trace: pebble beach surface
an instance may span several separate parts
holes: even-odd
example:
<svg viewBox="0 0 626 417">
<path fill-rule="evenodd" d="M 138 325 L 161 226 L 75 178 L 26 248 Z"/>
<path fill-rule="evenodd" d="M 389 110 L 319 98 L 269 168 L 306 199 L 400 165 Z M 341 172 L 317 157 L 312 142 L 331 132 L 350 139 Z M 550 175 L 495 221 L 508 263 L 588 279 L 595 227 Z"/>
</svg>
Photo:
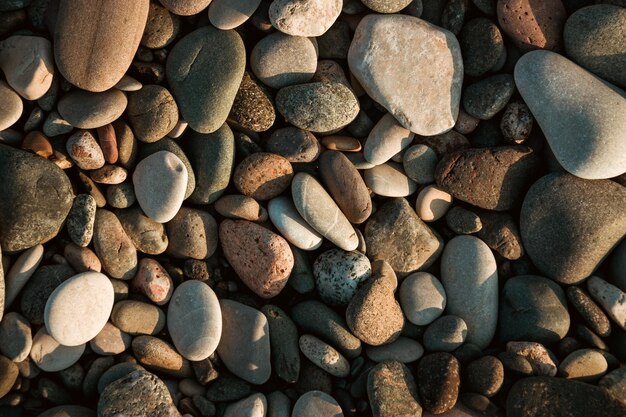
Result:
<svg viewBox="0 0 626 417">
<path fill-rule="evenodd" d="M 0 0 L 0 417 L 625 417 L 626 409 L 626 1 L 615 0 Z"/>
</svg>

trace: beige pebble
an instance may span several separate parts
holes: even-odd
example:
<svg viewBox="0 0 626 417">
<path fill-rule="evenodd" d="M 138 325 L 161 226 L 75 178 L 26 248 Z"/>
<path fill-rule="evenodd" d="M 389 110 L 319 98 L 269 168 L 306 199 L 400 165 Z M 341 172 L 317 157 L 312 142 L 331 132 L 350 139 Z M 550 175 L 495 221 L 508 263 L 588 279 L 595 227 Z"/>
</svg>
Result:
<svg viewBox="0 0 626 417">
<path fill-rule="evenodd" d="M 30 278 L 33 275 L 43 258 L 44 253 L 44 249 L 42 245 L 38 245 L 24 251 L 17 259 L 5 275 L 5 286 L 4 303 L 5 309 L 8 309 L 15 300 Z"/>
<path fill-rule="evenodd" d="M 164 305 L 169 301 L 172 294 L 174 285 L 172 279 L 166 270 L 156 260 L 148 258 L 143 258 L 139 263 L 138 271 L 132 282 L 134 287 L 149 298 L 153 302 L 158 305 Z"/>
<path fill-rule="evenodd" d="M 80 247 L 74 243 L 70 243 L 65 246 L 64 252 L 64 256 L 68 263 L 78 272 L 85 272 L 90 270 L 100 272 L 101 270 L 101 263 L 96 254 L 88 247 Z"/>
<path fill-rule="evenodd" d="M 110 185 L 115 184 L 119 184 L 125 181 L 127 177 L 127 170 L 120 166 L 114 165 L 105 165 L 100 168 L 90 172 L 91 179 L 97 183 Z"/>
<path fill-rule="evenodd" d="M 452 203 L 453 197 L 449 194 L 441 190 L 434 185 L 430 185 L 421 190 L 416 200 L 416 212 L 421 219 L 426 222 L 432 222 L 438 220 L 444 216 Z"/>
<path fill-rule="evenodd" d="M 90 348 L 97 354 L 103 356 L 116 355 L 122 353 L 130 347 L 132 339 L 130 335 L 122 331 L 111 323 L 107 322 L 100 332 L 89 342 Z"/>
<path fill-rule="evenodd" d="M 367 186 L 377 195 L 388 197 L 405 197 L 414 193 L 417 189 L 417 184 L 411 179 L 406 176 L 403 171 L 401 165 L 394 162 L 388 162 L 364 171 L 364 179 Z"/>
<path fill-rule="evenodd" d="M 33 339 L 33 345 L 30 353 L 30 357 L 35 364 L 42 370 L 46 372 L 57 372 L 68 368 L 77 362 L 82 355 L 85 349 L 85 344 L 71 347 L 61 345 L 51 336 L 47 332 L 44 326 L 35 335 Z"/>
<path fill-rule="evenodd" d="M 357 139 L 352 137 L 346 136 L 325 136 L 320 141 L 324 147 L 331 150 L 335 150 L 345 152 L 359 152 L 362 148 L 361 142 Z"/>
<path fill-rule="evenodd" d="M 36 131 L 32 131 L 27 134 L 23 141 L 21 148 L 27 150 L 29 150 L 42 157 L 48 159 L 53 155 L 53 149 L 51 144 L 48 139 L 40 132 Z"/>
<path fill-rule="evenodd" d="M 266 209 L 260 205 L 257 201 L 250 197 L 242 195 L 226 195 L 223 196 L 215 202 L 215 210 L 221 215 L 228 218 L 262 222 L 268 220 L 268 213 Z"/>
<path fill-rule="evenodd" d="M 49 89 L 52 83 L 54 71 L 54 59 L 52 53 L 52 45 L 50 41 L 42 37 L 36 36 L 27 36 L 15 35 L 0 42 L 0 65 L 10 86 L 23 97 L 28 100 L 36 100 L 42 97 Z"/>
<path fill-rule="evenodd" d="M 301 352 L 316 365 L 332 375 L 339 378 L 344 378 L 348 376 L 350 372 L 350 365 L 347 359 L 335 349 L 326 343 L 314 336 L 306 334 L 299 337 L 299 344 Z"/>
</svg>

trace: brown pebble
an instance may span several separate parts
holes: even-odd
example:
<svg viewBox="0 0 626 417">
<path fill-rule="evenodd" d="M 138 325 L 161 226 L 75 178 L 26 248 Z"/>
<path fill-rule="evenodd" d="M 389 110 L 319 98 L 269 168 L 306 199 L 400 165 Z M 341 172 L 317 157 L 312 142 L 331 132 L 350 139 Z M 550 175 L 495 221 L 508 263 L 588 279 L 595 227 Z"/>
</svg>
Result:
<svg viewBox="0 0 626 417">
<path fill-rule="evenodd" d="M 453 130 L 442 134 L 433 136 L 423 136 L 415 135 L 414 144 L 424 144 L 431 148 L 440 156 L 450 153 L 454 151 L 469 148 L 470 144 L 469 140 L 462 134 Z"/>
<path fill-rule="evenodd" d="M 83 184 L 87 192 L 95 199 L 97 208 L 101 208 L 107 204 L 106 198 L 95 182 L 90 178 L 82 172 L 79 172 L 79 179 Z"/>
<path fill-rule="evenodd" d="M 250 197 L 242 195 L 227 195 L 223 196 L 215 202 L 215 208 L 218 213 L 223 216 L 229 218 L 253 221 L 258 221 L 262 222 L 268 219 L 268 214 L 265 208 L 259 205 L 257 201 Z"/>
<path fill-rule="evenodd" d="M 92 271 L 101 272 L 101 263 L 96 254 L 90 249 L 86 247 L 81 247 L 73 243 L 68 243 L 64 249 L 64 256 L 68 263 L 79 273 L 83 272 Z"/>
<path fill-rule="evenodd" d="M 148 258 L 144 258 L 140 260 L 137 274 L 133 279 L 133 286 L 138 290 L 149 298 L 153 302 L 158 305 L 164 305 L 169 301 L 172 294 L 174 285 L 170 276 L 164 268 L 156 260 Z"/>
<path fill-rule="evenodd" d="M 101 127 L 97 128 L 98 140 L 104 156 L 106 162 L 110 164 L 116 163 L 118 159 L 118 147 L 116 138 L 115 134 L 115 130 L 112 124 L 108 124 Z"/>
<path fill-rule="evenodd" d="M 330 150 L 334 150 L 346 152 L 357 152 L 361 150 L 362 146 L 361 142 L 357 139 L 352 137 L 344 136 L 325 136 L 320 141 L 323 146 Z"/>
<path fill-rule="evenodd" d="M 52 146 L 46 137 L 41 132 L 33 131 L 28 133 L 24 139 L 22 145 L 22 149 L 29 150 L 46 159 L 50 158 L 53 154 L 53 150 Z"/>
<path fill-rule="evenodd" d="M 127 177 L 127 170 L 119 166 L 113 165 L 106 165 L 101 168 L 91 171 L 90 174 L 91 179 L 97 183 L 112 185 L 113 184 L 119 184 L 125 181 Z"/>
<path fill-rule="evenodd" d="M 193 372 L 190 362 L 183 358 L 175 349 L 171 344 L 152 336 L 138 336 L 132 342 L 132 350 L 139 363 L 148 369 L 157 372 L 176 378 L 193 377 Z"/>
<path fill-rule="evenodd" d="M 442 352 L 425 355 L 418 364 L 416 378 L 422 405 L 425 409 L 433 414 L 441 414 L 452 409 L 455 405 L 458 397 L 460 382 L 460 373 L 458 360 L 451 354 Z"/>
<path fill-rule="evenodd" d="M 285 158 L 275 154 L 260 152 L 247 157 L 236 167 L 233 177 L 233 181 L 236 188 L 243 194 L 258 200 L 268 200 L 279 195 L 289 187 L 293 174 L 293 169 L 290 162 Z"/>
</svg>

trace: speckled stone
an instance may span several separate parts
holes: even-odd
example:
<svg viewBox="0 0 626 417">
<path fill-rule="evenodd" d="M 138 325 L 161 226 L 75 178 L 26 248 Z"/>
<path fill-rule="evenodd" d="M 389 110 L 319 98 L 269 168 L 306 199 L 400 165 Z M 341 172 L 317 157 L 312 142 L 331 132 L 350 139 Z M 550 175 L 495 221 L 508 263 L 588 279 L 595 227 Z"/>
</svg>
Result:
<svg viewBox="0 0 626 417">
<path fill-rule="evenodd" d="M 409 369 L 404 365 L 397 361 L 385 361 L 372 368 L 367 377 L 367 393 L 372 409 L 372 413 L 374 417 L 410 417 L 421 415 L 422 411 L 420 404 L 416 383 Z"/>
<path fill-rule="evenodd" d="M 472 116 L 482 120 L 488 120 L 492 118 L 504 108 L 512 96 L 515 91 L 515 83 L 512 75 L 508 74 L 498 74 L 483 79 L 466 87 L 463 92 L 463 105 L 466 112 Z"/>
<path fill-rule="evenodd" d="M 521 342 L 511 341 L 513 342 L 508 342 L 506 346 L 507 352 L 513 353 L 526 359 L 530 363 L 534 375 L 555 376 L 557 372 L 557 362 L 556 357 L 541 344 L 536 342 Z"/>
<path fill-rule="evenodd" d="M 133 354 L 140 364 L 149 370 L 178 379 L 186 378 L 193 376 L 193 371 L 190 362 L 181 356 L 175 349 L 173 345 L 156 337 L 143 335 L 134 338 L 131 345 Z"/>
<path fill-rule="evenodd" d="M 284 158 L 278 155 L 270 153 L 260 152 L 251 155 L 247 157 L 237 166 L 233 175 L 233 181 L 236 188 L 243 194 L 258 200 L 269 200 L 283 193 L 290 186 L 293 175 L 293 169 L 290 163 Z"/>
<path fill-rule="evenodd" d="M 146 47 L 155 49 L 162 48 L 170 44 L 175 39 L 179 32 L 180 28 L 180 18 L 176 15 L 172 14 L 165 8 L 151 1 L 147 18 L 146 26 L 141 39 L 141 45 Z"/>
<path fill-rule="evenodd" d="M 145 254 L 156 255 L 165 252 L 169 244 L 168 235 L 167 237 L 165 226 L 147 217 L 139 207 L 135 206 L 130 208 L 122 210 L 116 210 L 115 213 L 119 220 L 125 232 L 129 236 L 137 250 Z"/>
<path fill-rule="evenodd" d="M 564 378 L 582 381 L 595 381 L 605 374 L 608 368 L 607 362 L 603 355 L 598 350 L 590 349 L 579 349 L 567 355 L 559 365 L 559 372 Z"/>
<path fill-rule="evenodd" d="M 434 414 L 441 414 L 452 409 L 456 403 L 458 397 L 460 381 L 460 374 L 459 363 L 455 357 L 450 353 L 435 353 L 424 356 L 420 361 L 417 368 L 416 378 L 422 406 L 428 411 Z"/>
<path fill-rule="evenodd" d="M 145 334 L 152 335 L 157 334 L 162 331 L 165 326 L 166 321 L 166 317 L 163 311 L 155 305 L 144 302 L 132 300 L 124 300 L 116 303 L 113 308 L 111 315 L 111 321 L 117 328 L 126 333 L 133 335 Z"/>
<path fill-rule="evenodd" d="M 90 243 L 93 235 L 93 229 L 95 220 L 96 206 L 95 200 L 90 194 L 79 194 L 74 200 L 74 201 L 67 218 L 66 224 L 70 238 L 75 244 L 84 247 Z"/>
<path fill-rule="evenodd" d="M 228 117 L 228 121 L 242 128 L 255 132 L 263 132 L 268 130 L 274 123 L 276 116 L 272 97 L 265 88 L 259 84 L 251 77 L 250 73 L 246 72 L 240 85 Z"/>
<path fill-rule="evenodd" d="M 626 293 L 622 291 L 617 287 L 596 276 L 591 276 L 587 281 L 587 287 L 591 295 L 597 303 L 598 302 L 607 314 L 621 329 L 626 330 Z"/>
<path fill-rule="evenodd" d="M 313 363 L 325 371 L 334 376 L 340 378 L 346 378 L 350 373 L 350 364 L 347 359 L 331 346 L 314 336 L 306 334 L 299 337 L 299 344 L 300 350 L 304 356 L 308 358 Z"/>
<path fill-rule="evenodd" d="M 503 37 L 497 25 L 487 18 L 483 17 L 477 17 L 465 23 L 459 35 L 465 74 L 474 77 L 478 77 L 484 75 L 494 67 L 505 52 Z"/>
<path fill-rule="evenodd" d="M 332 25 L 340 14 L 342 7 L 342 1 L 338 0 L 274 0 L 269 7 L 269 18 L 273 26 L 282 32 L 293 36 L 316 37 L 325 33 Z"/>
<path fill-rule="evenodd" d="M 125 232 L 121 224 L 115 214 L 107 210 L 100 209 L 96 211 L 93 241 L 95 251 L 99 258 L 105 271 L 112 277 L 120 279 L 129 280 L 135 275 L 137 268 L 137 255 L 136 250 L 131 240 Z"/>
<path fill-rule="evenodd" d="M 166 224 L 166 229 L 169 242 L 167 249 L 167 253 L 176 258 L 180 258 L 205 259 L 211 256 L 217 248 L 218 242 L 218 231 L 217 224 L 213 216 L 205 211 L 189 208 L 182 206 L 174 218 Z"/>
<path fill-rule="evenodd" d="M 575 286 L 571 286 L 566 289 L 567 298 L 570 304 L 580 315 L 588 327 L 601 337 L 606 337 L 610 335 L 611 331 L 611 325 L 609 320 L 602 310 L 582 288 Z"/>
<path fill-rule="evenodd" d="M 322 300 L 328 304 L 333 305 L 344 305 L 348 304 L 355 294 L 357 290 L 371 275 L 371 266 L 368 258 L 364 255 L 356 251 L 348 252 L 338 249 L 331 249 L 321 254 L 316 260 L 313 266 L 313 271 L 316 281 L 316 286 Z"/>
</svg>

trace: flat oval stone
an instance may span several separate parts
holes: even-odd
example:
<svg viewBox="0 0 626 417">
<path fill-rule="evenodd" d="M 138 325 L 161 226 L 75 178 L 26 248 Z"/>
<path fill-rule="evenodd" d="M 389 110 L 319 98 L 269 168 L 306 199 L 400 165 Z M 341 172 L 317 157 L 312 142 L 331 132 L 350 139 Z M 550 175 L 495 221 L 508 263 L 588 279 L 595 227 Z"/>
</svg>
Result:
<svg viewBox="0 0 626 417">
<path fill-rule="evenodd" d="M 140 364 L 144 366 L 146 369 L 161 373 L 174 378 L 179 379 L 190 377 L 193 375 L 193 370 L 189 361 L 182 357 L 171 344 L 156 337 L 143 335 L 134 338 L 131 345 L 133 354 Z"/>
<path fill-rule="evenodd" d="M 560 283 L 573 284 L 580 282 L 592 274 L 613 248 L 623 237 L 626 232 L 626 189 L 615 182 L 607 180 L 595 181 L 584 180 L 565 173 L 553 173 L 543 177 L 532 186 L 526 195 L 520 215 L 520 233 L 527 253 L 535 266 L 546 276 Z"/>
<path fill-rule="evenodd" d="M 22 252 L 18 258 L 13 263 L 10 268 L 3 276 L 4 290 L 3 294 L 4 298 L 4 305 L 7 309 L 16 300 L 21 291 L 35 272 L 43 258 L 45 248 L 41 245 L 36 245 Z"/>
<path fill-rule="evenodd" d="M 27 359 L 32 347 L 33 341 L 30 324 L 26 318 L 16 312 L 7 312 L 0 322 L 0 352 L 10 360 L 17 363 Z"/>
<path fill-rule="evenodd" d="M 513 386 L 507 398 L 506 407 L 508 417 L 528 417 L 541 415 L 547 417 L 569 415 L 579 417 L 616 417 L 623 416 L 626 411 L 626 405 L 611 395 L 608 391 L 590 384 L 558 378 L 540 377 L 523 378 Z"/>
<path fill-rule="evenodd" d="M 174 128 L 178 121 L 178 108 L 174 99 L 169 91 L 164 87 L 157 85 L 145 85 L 139 90 L 129 94 L 128 105 L 126 112 L 129 122 L 137 139 L 148 143 L 157 141 L 165 136 Z"/>
<path fill-rule="evenodd" d="M 602 353 L 593 349 L 580 349 L 571 353 L 565 357 L 559 366 L 559 371 L 561 375 L 567 379 L 572 379 L 582 381 L 595 381 L 604 375 L 608 368 L 607 362 Z"/>
<path fill-rule="evenodd" d="M 517 47 L 524 52 L 539 48 L 551 50 L 558 50 L 561 45 L 561 37 L 564 23 L 567 17 L 567 12 L 561 0 L 547 0 L 537 4 L 531 0 L 500 0 L 497 4 L 497 11 L 498 21 L 502 29 L 514 42 Z"/>
<path fill-rule="evenodd" d="M 115 304 L 111 313 L 111 322 L 123 332 L 133 335 L 143 334 L 154 335 L 160 333 L 165 326 L 166 321 L 166 317 L 163 311 L 155 305 L 139 301 L 131 300 L 123 300 Z"/>
<path fill-rule="evenodd" d="M 204 26 L 188 34 L 173 47 L 167 59 L 166 72 L 170 87 L 182 116 L 192 129 L 201 133 L 210 133 L 219 129 L 226 120 L 244 74 L 245 64 L 245 49 L 240 36 L 234 31 L 222 31 L 211 26 Z"/>
<path fill-rule="evenodd" d="M 463 92 L 463 105 L 466 112 L 470 115 L 482 120 L 487 120 L 491 119 L 505 107 L 515 91 L 515 84 L 513 76 L 509 74 L 498 74 L 483 79 L 466 87 Z"/>
<path fill-rule="evenodd" d="M 84 272 L 69 279 L 56 288 L 47 301 L 44 314 L 44 318 L 47 331 L 56 340 L 64 346 L 75 346 L 84 344 L 95 337 L 102 329 L 110 316 L 114 300 L 114 291 L 110 280 L 103 274 L 96 272 Z"/>
<path fill-rule="evenodd" d="M 213 216 L 207 212 L 195 209 L 185 207 L 181 207 L 175 217 L 166 224 L 166 229 L 169 240 L 169 244 L 167 248 L 167 253 L 177 258 L 182 258 L 205 259 L 211 256 L 217 248 L 218 242 L 218 233 L 217 224 Z"/>
<path fill-rule="evenodd" d="M 499 321 L 500 337 L 505 342 L 513 340 L 535 341 L 544 344 L 556 343 L 566 335 L 570 326 L 570 316 L 568 312 L 565 294 L 559 285 L 549 279 L 532 275 L 526 275 L 509 278 L 504 285 L 502 292 L 502 301 L 500 305 Z"/>
<path fill-rule="evenodd" d="M 440 352 L 442 353 L 435 353 L 424 356 L 420 361 L 417 368 L 416 378 L 422 405 L 424 408 L 434 414 L 441 414 L 452 409 L 457 401 L 459 391 L 460 379 L 460 366 L 458 361 L 452 354 Z"/>
<path fill-rule="evenodd" d="M 85 349 L 85 344 L 74 346 L 66 346 L 62 345 L 49 335 L 43 326 L 35 335 L 33 339 L 33 343 L 30 355 L 31 360 L 42 370 L 46 372 L 57 372 L 68 368 L 77 362 L 82 355 Z"/>
<path fill-rule="evenodd" d="M 286 127 L 275 130 L 266 142 L 266 150 L 284 157 L 290 162 L 310 162 L 314 161 L 318 158 L 321 151 L 321 147 L 319 142 L 311 132 L 293 127 Z"/>
<path fill-rule="evenodd" d="M 586 326 L 587 326 L 600 337 L 608 337 L 611 333 L 611 325 L 609 319 L 598 305 L 592 299 L 585 290 L 577 286 L 571 286 L 566 289 L 566 294 L 569 302 L 572 306 L 581 316 Z"/>
<path fill-rule="evenodd" d="M 54 49 L 56 64 L 64 78 L 81 89 L 96 92 L 108 90 L 119 82 L 128 69 L 140 43 L 149 12 L 149 0 L 130 2 L 112 0 L 95 6 L 88 0 L 77 1 L 63 0 L 59 4 L 54 33 Z"/>
<path fill-rule="evenodd" d="M 274 0 L 269 7 L 269 17 L 273 26 L 283 33 L 294 36 L 315 37 L 323 35 L 333 24 L 341 12 L 342 6 L 342 0 Z"/>
<path fill-rule="evenodd" d="M 343 84 L 336 82 L 314 82 L 310 83 L 294 85 L 281 88 L 276 95 L 276 105 L 279 112 L 284 116 L 287 121 L 296 127 L 314 132 L 329 132 L 346 126 L 355 119 L 359 111 L 359 103 L 353 92 Z"/>
<path fill-rule="evenodd" d="M 57 235 L 70 210 L 74 196 L 70 182 L 65 173 L 53 163 L 33 154 L 4 145 L 0 144 L 0 178 L 4 179 L 0 183 L 0 244 L 4 252 L 14 252 L 26 249 L 48 241 Z"/>
<path fill-rule="evenodd" d="M 255 76 L 264 84 L 272 88 L 279 89 L 286 86 L 309 82 L 313 77 L 316 71 L 318 55 L 316 41 L 310 38 L 298 36 L 292 36 L 279 32 L 274 32 L 262 38 L 253 48 L 250 57 L 250 66 Z"/>
<path fill-rule="evenodd" d="M 545 136 L 556 159 L 569 172 L 584 179 L 601 179 L 614 177 L 626 172 L 626 144 L 622 139 L 621 133 L 626 129 L 626 93 L 605 83 L 584 69 L 560 55 L 547 51 L 535 51 L 523 56 L 517 63 L 515 69 L 515 80 L 518 90 L 532 112 Z"/>
<path fill-rule="evenodd" d="M 182 161 L 173 153 L 166 151 L 159 151 L 143 159 L 138 163 L 133 175 L 133 182 L 137 201 L 146 215 L 156 221 L 162 223 L 170 221 L 178 212 L 184 199 L 187 186 L 187 170 Z"/>
<path fill-rule="evenodd" d="M 59 100 L 58 107 L 59 114 L 74 127 L 82 129 L 94 129 L 108 124 L 114 121 L 120 117 L 126 108 L 127 104 L 127 99 L 124 93 L 116 89 L 112 89 L 107 91 L 96 93 L 80 90 L 75 90 L 66 94 Z"/>
<path fill-rule="evenodd" d="M 132 278 L 135 274 L 137 269 L 137 255 L 136 250 L 131 240 L 125 232 L 117 217 L 112 212 L 102 209 L 96 210 L 93 241 L 95 251 L 99 258 L 105 271 L 113 278 L 128 280 Z"/>
<path fill-rule="evenodd" d="M 321 340 L 314 336 L 305 334 L 299 338 L 299 344 L 301 352 L 305 356 L 315 364 L 325 371 L 338 378 L 346 378 L 350 373 L 350 365 L 346 358 L 342 356 L 339 352 L 332 347 Z"/>
<path fill-rule="evenodd" d="M 587 286 L 592 297 L 599 303 L 610 318 L 624 330 L 626 330 L 626 293 L 622 291 L 618 288 L 602 279 L 592 275 L 587 282 Z"/>
<path fill-rule="evenodd" d="M 236 188 L 243 194 L 251 197 L 257 200 L 269 200 L 281 194 L 289 187 L 293 174 L 293 169 L 290 163 L 283 157 L 271 153 L 259 152 L 250 155 L 243 160 L 236 168 L 233 176 L 233 181 Z"/>
<path fill-rule="evenodd" d="M 379 165 L 386 162 L 402 150 L 410 145 L 413 140 L 414 134 L 400 124 L 391 113 L 387 113 L 381 118 L 370 132 L 364 145 L 363 150 L 365 159 L 375 165 Z"/>
<path fill-rule="evenodd" d="M 300 172 L 296 174 L 293 179 L 291 186 L 292 196 L 296 208 L 304 220 L 312 226 L 317 232 L 342 249 L 348 251 L 355 250 L 358 245 L 358 238 L 354 229 L 348 220 L 331 197 L 322 186 L 315 178 L 308 174 Z"/>
<path fill-rule="evenodd" d="M 54 69 L 52 51 L 52 46 L 49 40 L 38 36 L 17 36 L 9 37 L 0 43 L 0 67 L 4 73 L 8 84 L 19 94 L 27 100 L 36 100 L 42 97 L 50 89 L 53 79 Z"/>
<path fill-rule="evenodd" d="M 270 378 L 271 370 L 269 329 L 267 319 L 260 311 L 235 301 L 222 299 L 220 303 L 223 321 L 222 336 L 216 351 L 227 368 L 235 375 L 253 384 L 263 384 Z"/>
<path fill-rule="evenodd" d="M 339 207 L 350 222 L 356 224 L 361 224 L 371 215 L 372 209 L 372 203 L 370 195 L 366 185 L 356 168 L 344 154 L 336 151 L 326 151 L 322 153 L 319 161 L 320 167 L 320 175 L 330 194 Z"/>
<path fill-rule="evenodd" d="M 250 197 L 236 194 L 232 194 L 230 195 L 223 196 L 215 202 L 215 210 L 221 215 L 228 218 L 262 222 L 268 219 L 268 212 L 257 201 Z"/>
<path fill-rule="evenodd" d="M 111 323 L 108 321 L 102 329 L 89 343 L 90 348 L 97 354 L 102 356 L 115 355 L 119 354 L 127 350 L 131 345 L 132 339 L 130 335 L 122 331 Z"/>
<path fill-rule="evenodd" d="M 444 156 L 437 165 L 435 176 L 438 187 L 447 192 L 456 198 L 482 208 L 498 211 L 506 211 L 515 206 L 521 199 L 524 193 L 536 177 L 540 162 L 538 156 L 529 148 L 525 146 L 505 146 L 493 148 L 479 148 L 455 151 Z"/>
<path fill-rule="evenodd" d="M 399 301 L 405 315 L 410 322 L 419 326 L 429 325 L 442 314 L 446 305 L 446 295 L 442 284 L 436 277 L 429 273 L 425 272 L 417 272 L 408 276 L 402 281 L 399 291 Z"/>
<path fill-rule="evenodd" d="M 210 5 L 208 13 L 209 15 L 209 19 L 212 25 L 222 30 L 226 30 L 233 29 L 241 25 L 248 20 L 259 6 L 261 0 L 213 0 Z"/>
<path fill-rule="evenodd" d="M 221 244 L 224 255 L 243 282 L 254 292 L 262 298 L 272 298 L 279 294 L 286 284 L 294 264 L 294 257 L 287 241 L 280 236 L 257 224 L 243 220 L 225 220 L 220 224 L 219 231 Z"/>
<path fill-rule="evenodd" d="M 446 311 L 450 314 L 458 316 L 466 322 L 468 329 L 467 342 L 475 344 L 482 348 L 488 346 L 496 332 L 498 305 L 498 275 L 496 262 L 492 253 L 488 246 L 476 237 L 463 235 L 451 239 L 444 249 L 441 261 L 441 280 L 446 291 L 447 299 Z"/>
<path fill-rule="evenodd" d="M 378 15 L 372 14 L 363 18 L 358 25 L 348 53 L 348 62 L 350 70 L 370 97 L 388 111 L 407 129 L 421 135 L 434 135 L 442 133 L 452 128 L 459 112 L 459 106 L 463 76 L 463 66 L 460 48 L 455 36 L 450 32 L 412 16 L 398 15 Z"/>
<path fill-rule="evenodd" d="M 405 197 L 414 193 L 417 189 L 417 184 L 411 179 L 406 176 L 403 171 L 401 165 L 391 161 L 385 163 L 364 171 L 364 179 L 366 184 L 375 194 L 386 197 Z"/>
<path fill-rule="evenodd" d="M 368 258 L 364 255 L 356 251 L 348 252 L 337 249 L 331 249 L 320 254 L 313 264 L 313 273 L 315 277 L 317 290 L 322 300 L 329 305 L 344 305 L 348 304 L 355 294 L 358 288 L 371 277 L 371 266 Z"/>
<path fill-rule="evenodd" d="M 367 346 L 365 350 L 368 358 L 376 362 L 395 361 L 403 363 L 410 363 L 419 359 L 424 354 L 424 349 L 420 343 L 410 338 L 401 336 L 393 342 L 380 346 Z"/>
<path fill-rule="evenodd" d="M 222 332 L 222 315 L 217 297 L 211 288 L 203 282 L 194 280 L 184 282 L 176 288 L 168 308 L 167 324 L 169 333 L 179 353 L 187 359 L 194 361 L 204 360 L 216 351 Z"/>
<path fill-rule="evenodd" d="M 185 16 L 189 16 L 197 14 L 207 8 L 207 7 L 211 2 L 211 0 L 159 0 L 159 2 L 171 12 L 178 15 Z"/>
<path fill-rule="evenodd" d="M 4 82 L 0 82 L 0 131 L 6 130 L 17 122 L 21 116 L 23 111 L 23 104 L 21 99 L 18 94 L 14 91 Z"/>
<path fill-rule="evenodd" d="M 278 230 L 290 243 L 299 248 L 305 250 L 317 250 L 321 245 L 324 238 L 301 217 L 293 203 L 288 197 L 281 196 L 270 200 L 268 204 L 268 213 L 271 221 Z"/>
</svg>

